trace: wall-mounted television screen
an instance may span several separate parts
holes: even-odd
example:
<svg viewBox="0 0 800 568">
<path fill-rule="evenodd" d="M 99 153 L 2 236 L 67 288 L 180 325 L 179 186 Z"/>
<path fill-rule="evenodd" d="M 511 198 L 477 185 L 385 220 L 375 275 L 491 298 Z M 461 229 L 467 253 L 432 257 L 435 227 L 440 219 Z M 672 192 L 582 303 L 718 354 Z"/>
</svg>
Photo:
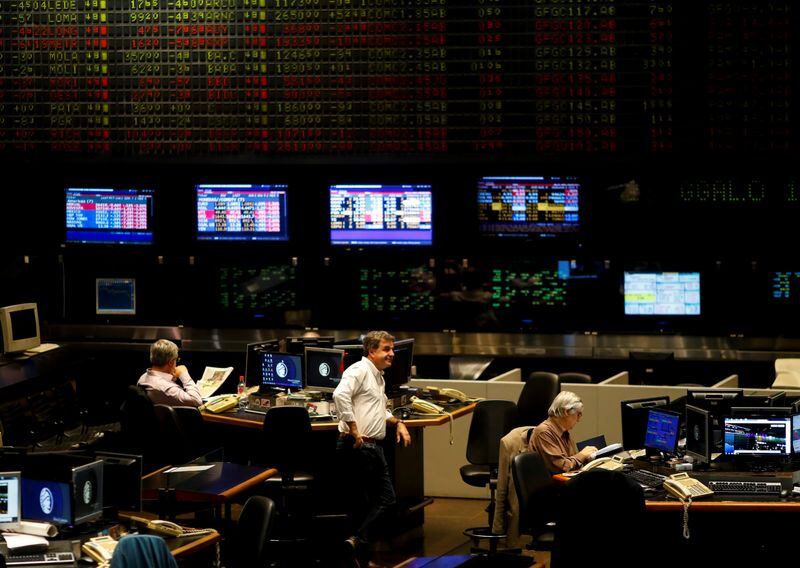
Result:
<svg viewBox="0 0 800 568">
<path fill-rule="evenodd" d="M 153 243 L 153 205 L 154 189 L 94 188 L 66 188 L 66 217 L 65 221 L 66 239 L 67 243 L 96 244 L 148 245 Z"/>
<path fill-rule="evenodd" d="M 624 315 L 699 316 L 701 312 L 700 272 L 624 272 Z"/>
<path fill-rule="evenodd" d="M 197 239 L 203 241 L 289 241 L 287 215 L 287 185 L 249 185 L 207 184 L 196 186 L 197 224 Z"/>
</svg>

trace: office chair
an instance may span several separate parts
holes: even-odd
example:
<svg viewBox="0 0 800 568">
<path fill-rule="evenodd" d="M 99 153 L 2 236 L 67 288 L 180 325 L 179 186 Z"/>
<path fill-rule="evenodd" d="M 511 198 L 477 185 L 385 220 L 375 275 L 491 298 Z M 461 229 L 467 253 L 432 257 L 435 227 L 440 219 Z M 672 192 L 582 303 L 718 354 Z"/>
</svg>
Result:
<svg viewBox="0 0 800 568">
<path fill-rule="evenodd" d="M 176 562 L 163 538 L 159 536 L 135 534 L 125 536 L 119 540 L 114 550 L 110 564 L 110 568 L 140 568 L 146 566 L 150 568 L 178 568 Z"/>
<path fill-rule="evenodd" d="M 276 504 L 270 499 L 263 496 L 252 496 L 245 502 L 238 520 L 238 526 L 234 539 L 232 568 L 256 568 L 265 566 L 267 562 L 267 546 L 274 526 L 277 513 Z"/>
<path fill-rule="evenodd" d="M 211 442 L 208 434 L 206 425 L 199 410 L 195 407 L 185 406 L 173 406 L 173 410 L 182 438 L 184 446 L 188 455 L 192 456 L 191 459 L 196 459 L 201 456 L 210 461 L 224 461 L 224 451 Z"/>
<path fill-rule="evenodd" d="M 168 405 L 158 404 L 154 406 L 154 411 L 158 425 L 160 439 L 164 440 L 169 446 L 170 461 L 174 464 L 182 464 L 192 461 L 196 456 L 192 455 L 190 451 L 190 444 L 188 440 L 189 436 L 183 432 L 179 425 L 177 416 L 174 408 Z"/>
<path fill-rule="evenodd" d="M 470 356 L 455 356 L 449 358 L 449 378 L 455 380 L 479 380 L 481 376 L 491 364 L 494 359 L 490 357 Z"/>
<path fill-rule="evenodd" d="M 558 373 L 559 385 L 568 384 L 592 384 L 592 379 L 590 375 L 584 373 L 574 372 Z"/>
<path fill-rule="evenodd" d="M 552 558 L 552 568 L 571 568 L 587 565 L 586 552 L 612 549 L 626 552 L 615 556 L 613 565 L 627 567 L 640 566 L 644 555 L 653 550 L 647 539 L 644 493 L 640 486 L 619 472 L 603 470 L 592 470 L 572 479 L 563 489 L 559 503 L 560 516 L 557 520 Z"/>
<path fill-rule="evenodd" d="M 152 471 L 165 463 L 164 447 L 159 432 L 159 424 L 155 412 L 154 405 L 143 389 L 132 384 L 127 388 L 123 402 L 120 409 L 120 437 L 118 451 L 142 455 L 146 472 Z"/>
<path fill-rule="evenodd" d="M 519 504 L 519 526 L 520 534 L 526 534 L 532 537 L 532 542 L 525 547 L 530 550 L 553 551 L 555 523 L 558 500 L 559 487 L 554 481 L 543 460 L 540 455 L 534 452 L 527 452 L 514 457 L 512 464 L 512 475 Z"/>
<path fill-rule="evenodd" d="M 489 553 L 496 553 L 498 540 L 506 535 L 493 535 L 491 530 L 494 516 L 500 444 L 500 439 L 515 426 L 517 421 L 517 407 L 513 402 L 501 400 L 484 400 L 477 404 L 473 414 L 468 437 L 466 455 L 469 464 L 461 467 L 460 472 L 463 482 L 475 487 L 490 487 L 490 502 L 487 508 L 488 516 L 488 524 L 484 527 L 470 527 L 463 533 L 477 543 L 479 539 L 489 539 L 490 545 Z M 474 551 L 485 552 L 475 547 Z"/>
<path fill-rule="evenodd" d="M 536 426 L 548 417 L 547 411 L 559 391 L 559 379 L 557 374 L 546 372 L 533 372 L 529 376 L 520 394 L 517 404 L 520 426 Z"/>
</svg>

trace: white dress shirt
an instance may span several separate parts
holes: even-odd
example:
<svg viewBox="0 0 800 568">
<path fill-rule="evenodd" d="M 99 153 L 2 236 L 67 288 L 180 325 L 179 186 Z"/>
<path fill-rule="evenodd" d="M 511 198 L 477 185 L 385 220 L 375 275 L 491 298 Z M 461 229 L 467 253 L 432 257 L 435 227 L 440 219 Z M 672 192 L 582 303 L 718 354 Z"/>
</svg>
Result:
<svg viewBox="0 0 800 568">
<path fill-rule="evenodd" d="M 153 404 L 164 404 L 172 406 L 188 406 L 197 407 L 202 404 L 201 392 L 187 371 L 178 376 L 181 385 L 177 384 L 171 374 L 149 368 L 140 378 L 137 384 L 145 389 Z"/>
<path fill-rule="evenodd" d="M 359 432 L 363 436 L 379 440 L 384 438 L 386 434 L 386 421 L 393 416 L 387 409 L 388 400 L 384 391 L 385 386 L 383 375 L 367 357 L 363 358 L 346 369 L 339 384 L 335 390 L 333 396 L 340 419 L 338 430 L 343 433 L 349 433 L 347 422 L 355 422 Z"/>
</svg>

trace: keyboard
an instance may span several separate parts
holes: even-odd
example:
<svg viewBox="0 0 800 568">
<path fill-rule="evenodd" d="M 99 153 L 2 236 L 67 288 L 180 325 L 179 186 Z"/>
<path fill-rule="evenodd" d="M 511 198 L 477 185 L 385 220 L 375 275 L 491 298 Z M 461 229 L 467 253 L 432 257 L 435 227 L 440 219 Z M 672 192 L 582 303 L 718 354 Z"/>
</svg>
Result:
<svg viewBox="0 0 800 568">
<path fill-rule="evenodd" d="M 635 481 L 641 485 L 650 488 L 661 488 L 666 477 L 666 476 L 645 470 L 632 469 L 632 470 L 621 471 L 625 476 Z"/>
<path fill-rule="evenodd" d="M 11 566 L 41 564 L 50 564 L 71 563 L 75 563 L 75 558 L 72 552 L 45 552 L 47 553 L 22 555 L 14 556 L 7 556 L 5 561 L 7 566 Z"/>
<path fill-rule="evenodd" d="M 724 481 L 718 480 L 707 482 L 708 487 L 716 493 L 723 494 L 763 495 L 780 495 L 782 490 L 782 486 L 780 482 L 759 481 L 737 481 L 728 480 Z"/>
</svg>

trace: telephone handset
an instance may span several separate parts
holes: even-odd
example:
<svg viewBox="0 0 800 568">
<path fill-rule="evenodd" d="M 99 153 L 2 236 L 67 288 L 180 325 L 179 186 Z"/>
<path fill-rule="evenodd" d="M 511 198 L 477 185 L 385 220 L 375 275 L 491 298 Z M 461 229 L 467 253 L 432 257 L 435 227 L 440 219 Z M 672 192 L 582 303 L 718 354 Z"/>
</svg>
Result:
<svg viewBox="0 0 800 568">
<path fill-rule="evenodd" d="M 610 457 L 602 457 L 591 461 L 580 468 L 579 472 L 585 472 L 597 468 L 612 471 L 616 471 L 625 468 L 625 461 L 622 456 L 615 455 Z"/>
<path fill-rule="evenodd" d="M 237 406 L 239 400 L 237 395 L 228 395 L 226 396 L 222 396 L 212 401 L 210 401 L 205 405 L 205 409 L 213 413 L 221 413 Z"/>
<path fill-rule="evenodd" d="M 444 414 L 445 412 L 444 408 L 427 400 L 421 399 L 415 396 L 411 396 L 411 404 L 412 410 L 418 413 L 429 414 Z"/>
<path fill-rule="evenodd" d="M 439 399 L 454 399 L 464 403 L 469 401 L 471 399 L 465 393 L 457 389 L 444 387 L 444 388 L 429 386 L 424 388 L 433 396 L 437 397 Z"/>
<path fill-rule="evenodd" d="M 706 497 L 715 494 L 712 490 L 696 479 L 692 478 L 685 472 L 681 472 L 672 475 L 664 481 L 663 486 L 667 493 L 681 500 Z"/>
<path fill-rule="evenodd" d="M 187 537 L 196 536 L 213 533 L 215 529 L 200 529 L 189 527 L 184 527 L 173 522 L 165 520 L 154 520 L 147 522 L 147 529 L 166 536 L 177 537 Z"/>
</svg>

